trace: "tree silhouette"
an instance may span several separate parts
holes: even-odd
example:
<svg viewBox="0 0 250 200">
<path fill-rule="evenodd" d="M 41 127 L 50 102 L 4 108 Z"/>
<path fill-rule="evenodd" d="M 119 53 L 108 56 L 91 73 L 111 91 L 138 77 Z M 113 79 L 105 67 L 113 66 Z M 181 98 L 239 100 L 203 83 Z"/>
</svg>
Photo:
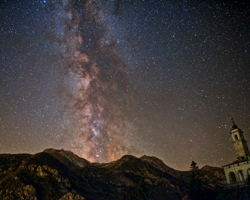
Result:
<svg viewBox="0 0 250 200">
<path fill-rule="evenodd" d="M 201 196 L 202 196 L 201 187 L 201 176 L 199 171 L 199 167 L 196 165 L 198 164 L 193 161 L 191 162 L 190 171 L 190 176 L 189 191 L 189 195 L 192 200 L 197 200 L 202 199 Z"/>
<path fill-rule="evenodd" d="M 199 168 L 195 162 L 193 161 L 191 162 L 190 171 L 190 176 L 189 191 L 189 195 L 191 199 L 192 200 L 204 200 L 215 199 L 215 193 L 208 184 L 208 180 L 203 177 Z"/>
</svg>

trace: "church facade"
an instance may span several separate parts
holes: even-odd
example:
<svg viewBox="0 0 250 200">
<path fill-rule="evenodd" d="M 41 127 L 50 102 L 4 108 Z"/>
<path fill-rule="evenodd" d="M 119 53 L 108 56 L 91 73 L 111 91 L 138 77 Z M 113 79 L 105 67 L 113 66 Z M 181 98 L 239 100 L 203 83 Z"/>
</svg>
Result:
<svg viewBox="0 0 250 200">
<path fill-rule="evenodd" d="M 232 163 L 223 166 L 226 178 L 228 184 L 232 184 L 236 183 L 245 182 L 248 177 L 250 177 L 250 155 L 249 150 L 247 144 L 247 142 L 244 137 L 243 132 L 233 121 L 233 124 L 231 132 L 230 132 L 237 155 L 237 160 Z"/>
</svg>

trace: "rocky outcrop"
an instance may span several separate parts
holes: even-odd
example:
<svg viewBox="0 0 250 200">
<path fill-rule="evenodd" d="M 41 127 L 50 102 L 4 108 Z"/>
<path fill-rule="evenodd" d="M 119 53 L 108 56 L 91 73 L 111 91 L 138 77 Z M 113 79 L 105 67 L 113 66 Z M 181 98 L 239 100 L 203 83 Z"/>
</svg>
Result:
<svg viewBox="0 0 250 200">
<path fill-rule="evenodd" d="M 166 173 L 171 174 L 171 175 L 176 177 L 178 178 L 182 177 L 182 172 L 169 167 L 170 166 L 168 166 L 161 160 L 160 159 L 153 156 L 147 156 L 145 155 L 140 158 L 140 159 L 146 162 L 147 162 L 152 165 L 156 168 L 160 170 L 165 172 Z"/>
<path fill-rule="evenodd" d="M 24 200 L 28 199 L 33 200 L 37 200 L 37 196 L 35 188 L 31 185 L 27 185 L 21 184 L 17 187 L 12 187 L 8 189 L 2 190 L 0 192 L 0 196 L 2 200 L 10 200 L 17 199 Z"/>
<path fill-rule="evenodd" d="M 50 148 L 43 151 L 44 152 L 49 154 L 59 160 L 59 161 L 64 163 L 69 167 L 71 166 L 72 168 L 72 164 L 78 167 L 83 167 L 87 166 L 91 164 L 90 162 L 82 158 L 81 158 L 73 153 L 72 152 L 63 150 L 64 149 L 58 150 Z"/>
<path fill-rule="evenodd" d="M 182 200 L 191 200 L 190 196 L 188 195 L 187 195 L 183 197 Z"/>
<path fill-rule="evenodd" d="M 79 194 L 68 193 L 66 194 L 61 198 L 58 200 L 85 200 L 85 198 L 82 198 L 84 197 L 77 195 Z"/>
<path fill-rule="evenodd" d="M 218 167 L 214 167 L 206 165 L 207 166 L 205 166 L 201 168 L 201 172 L 207 176 L 205 177 L 211 181 L 218 180 L 224 180 L 226 179 L 223 168 Z"/>
</svg>

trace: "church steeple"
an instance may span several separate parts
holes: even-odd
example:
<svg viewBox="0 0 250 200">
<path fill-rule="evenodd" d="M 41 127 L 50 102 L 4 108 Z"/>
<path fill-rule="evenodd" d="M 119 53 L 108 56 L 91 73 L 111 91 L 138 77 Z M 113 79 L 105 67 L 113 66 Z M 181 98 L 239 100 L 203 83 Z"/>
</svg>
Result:
<svg viewBox="0 0 250 200">
<path fill-rule="evenodd" d="M 233 139 L 233 143 L 238 157 L 238 160 L 244 160 L 248 159 L 250 155 L 249 150 L 247 144 L 247 142 L 244 137 L 243 132 L 242 130 L 238 128 L 238 127 L 234 122 L 232 118 L 232 120 L 233 124 L 231 132 L 231 135 Z"/>
</svg>

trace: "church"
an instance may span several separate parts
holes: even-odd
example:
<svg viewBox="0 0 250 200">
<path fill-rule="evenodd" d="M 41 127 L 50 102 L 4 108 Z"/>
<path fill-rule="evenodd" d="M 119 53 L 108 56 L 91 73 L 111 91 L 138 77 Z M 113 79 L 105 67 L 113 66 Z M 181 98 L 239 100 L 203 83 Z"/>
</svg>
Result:
<svg viewBox="0 0 250 200">
<path fill-rule="evenodd" d="M 233 124 L 231 132 L 230 132 L 237 155 L 237 160 L 232 163 L 223 166 L 227 182 L 227 184 L 241 183 L 245 182 L 248 177 L 250 177 L 250 157 L 249 150 L 247 144 L 247 142 L 244 137 L 243 132 L 237 125 L 236 126 L 233 120 Z"/>
</svg>

